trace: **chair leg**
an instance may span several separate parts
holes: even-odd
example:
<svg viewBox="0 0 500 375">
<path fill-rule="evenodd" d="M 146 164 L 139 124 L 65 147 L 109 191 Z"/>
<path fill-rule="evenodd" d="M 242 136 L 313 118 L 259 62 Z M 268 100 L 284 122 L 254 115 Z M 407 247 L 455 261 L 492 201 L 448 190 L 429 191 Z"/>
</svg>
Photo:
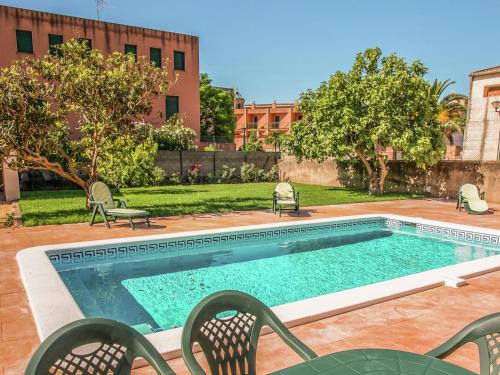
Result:
<svg viewBox="0 0 500 375">
<path fill-rule="evenodd" d="M 279 207 L 279 217 L 283 216 L 282 215 L 282 209 L 280 205 Z"/>
<path fill-rule="evenodd" d="M 135 230 L 135 227 L 131 217 L 128 218 L 129 222 L 129 223 L 132 229 Z"/>
<path fill-rule="evenodd" d="M 108 229 L 111 229 L 110 226 L 109 222 L 105 213 L 104 210 L 100 209 L 100 212 L 103 217 L 104 220 Z"/>
<path fill-rule="evenodd" d="M 93 209 L 93 211 L 91 221 L 89 225 L 92 226 L 95 220 L 95 216 L 96 218 L 98 208 L 96 204 Z"/>
<path fill-rule="evenodd" d="M 150 227 L 150 223 L 149 216 L 146 216 L 146 220 L 148 227 L 149 229 Z"/>
</svg>

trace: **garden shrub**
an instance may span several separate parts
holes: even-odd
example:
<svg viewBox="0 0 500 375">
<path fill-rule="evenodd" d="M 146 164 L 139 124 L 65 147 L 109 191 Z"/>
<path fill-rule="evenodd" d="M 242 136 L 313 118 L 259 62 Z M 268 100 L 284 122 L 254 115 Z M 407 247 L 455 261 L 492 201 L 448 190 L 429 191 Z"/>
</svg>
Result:
<svg viewBox="0 0 500 375">
<path fill-rule="evenodd" d="M 99 157 L 98 170 L 99 177 L 105 182 L 119 189 L 123 187 L 141 187 L 158 185 L 165 179 L 165 172 L 160 168 L 155 166 L 154 162 L 157 152 L 157 146 L 154 140 L 150 137 L 139 143 L 134 136 L 129 135 L 117 137 L 106 142 L 102 152 Z"/>
<path fill-rule="evenodd" d="M 270 182 L 275 182 L 279 181 L 279 168 L 277 164 L 275 164 L 271 169 L 270 171 L 266 173 L 266 180 Z"/>
<path fill-rule="evenodd" d="M 187 169 L 187 180 L 190 185 L 193 185 L 200 182 L 200 173 L 202 165 L 203 164 L 196 164 Z"/>
<path fill-rule="evenodd" d="M 205 178 L 205 182 L 209 184 L 213 184 L 218 182 L 218 178 L 214 174 L 210 173 L 209 172 Z"/>
<path fill-rule="evenodd" d="M 170 185 L 180 185 L 182 181 L 182 178 L 180 174 L 176 172 L 174 172 L 168 177 L 167 182 Z"/>
<path fill-rule="evenodd" d="M 167 119 L 163 126 L 155 131 L 155 141 L 157 142 L 159 150 L 190 151 L 197 149 L 194 141 L 196 134 L 194 130 L 188 127 L 184 126 L 184 122 L 182 118 L 179 114 L 175 114 Z"/>
<path fill-rule="evenodd" d="M 235 181 L 236 175 L 236 168 L 232 168 L 226 165 L 223 165 L 219 180 L 220 182 L 225 184 L 233 182 L 234 179 Z"/>
<path fill-rule="evenodd" d="M 241 181 L 241 182 L 245 183 L 250 182 L 261 182 L 266 180 L 266 172 L 263 170 L 256 167 L 255 164 L 251 163 L 244 163 L 241 167 L 240 171 Z"/>
<path fill-rule="evenodd" d="M 208 152 L 213 152 L 218 151 L 214 146 L 213 144 L 210 144 L 206 146 L 203 149 L 203 151 Z"/>
</svg>

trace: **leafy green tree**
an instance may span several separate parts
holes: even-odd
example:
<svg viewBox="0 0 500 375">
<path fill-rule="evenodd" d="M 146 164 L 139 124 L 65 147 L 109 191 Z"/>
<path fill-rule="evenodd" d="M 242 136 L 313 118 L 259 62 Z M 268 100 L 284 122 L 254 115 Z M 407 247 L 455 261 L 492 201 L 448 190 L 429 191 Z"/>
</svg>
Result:
<svg viewBox="0 0 500 375">
<path fill-rule="evenodd" d="M 262 151 L 263 149 L 262 142 L 258 140 L 258 134 L 256 130 L 252 130 L 248 139 L 245 144 L 241 146 L 239 150 L 242 151 Z"/>
<path fill-rule="evenodd" d="M 89 185 L 97 179 L 100 156 L 110 139 L 123 135 L 134 135 L 135 125 L 144 115 L 152 111 L 151 99 L 166 93 L 168 89 L 167 70 L 154 67 L 143 57 L 136 62 L 134 56 L 117 53 L 105 57 L 99 50 L 89 50 L 86 44 L 71 40 L 60 46 L 62 55 L 47 55 L 37 59 L 24 59 L 0 70 L 0 157 L 4 158 L 15 151 L 17 158 L 9 164 L 12 168 L 49 170 L 81 187 L 89 197 Z M 76 127 L 70 127 L 69 117 L 76 120 Z"/>
<path fill-rule="evenodd" d="M 140 136 L 127 134 L 108 140 L 103 152 L 99 155 L 98 170 L 99 177 L 103 180 L 119 189 L 123 187 L 153 186 L 158 185 L 165 179 L 165 173 L 161 168 L 154 166 L 154 161 L 157 153 L 158 147 L 157 143 L 151 135 L 147 136 L 142 140 Z"/>
<path fill-rule="evenodd" d="M 229 93 L 219 88 L 212 86 L 212 82 L 207 73 L 200 74 L 200 112 L 201 134 L 208 136 L 223 137 L 229 141 L 234 141 L 234 131 L 235 127 L 233 98 Z"/>
<path fill-rule="evenodd" d="M 438 162 L 443 153 L 443 141 L 437 121 L 438 107 L 438 96 L 431 91 L 431 85 L 423 78 L 427 70 L 419 60 L 410 64 L 393 54 L 383 57 L 380 49 L 373 48 L 357 55 L 351 71 L 345 72 L 338 72 L 333 75 L 316 90 L 309 90 L 301 95 L 300 110 L 305 117 L 293 125 L 291 137 L 287 138 L 286 149 L 300 160 L 304 158 L 321 161 L 328 157 L 354 162 L 361 161 L 369 177 L 369 191 L 373 194 L 383 194 L 384 182 L 389 170 L 384 152 L 385 147 L 391 147 L 402 152 L 403 159 L 415 162 L 418 167 L 425 168 Z"/>
<path fill-rule="evenodd" d="M 195 150 L 196 146 L 194 140 L 196 136 L 195 131 L 188 127 L 184 126 L 184 122 L 181 116 L 176 114 L 167 119 L 164 125 L 160 128 L 154 131 L 154 137 L 160 150 L 171 150 L 188 151 Z"/>
<path fill-rule="evenodd" d="M 272 145 L 274 147 L 275 151 L 278 150 L 278 152 L 281 148 L 281 145 L 285 143 L 284 139 L 286 135 L 280 132 L 275 131 L 265 138 L 265 143 Z"/>
</svg>

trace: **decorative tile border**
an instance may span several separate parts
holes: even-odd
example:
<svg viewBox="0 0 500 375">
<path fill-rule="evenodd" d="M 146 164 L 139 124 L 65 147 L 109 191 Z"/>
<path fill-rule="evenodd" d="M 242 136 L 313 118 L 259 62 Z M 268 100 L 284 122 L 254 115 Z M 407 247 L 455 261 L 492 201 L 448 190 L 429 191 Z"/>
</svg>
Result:
<svg viewBox="0 0 500 375">
<path fill-rule="evenodd" d="M 197 249 L 208 249 L 215 247 L 241 243 L 300 237 L 313 233 L 342 232 L 348 232 L 363 228 L 386 228 L 399 231 L 422 234 L 434 237 L 448 238 L 459 241 L 490 246 L 500 246 L 500 236 L 435 225 L 417 223 L 389 218 L 382 218 L 377 217 L 371 218 L 350 220 L 328 223 L 303 225 L 261 230 L 221 233 L 208 236 L 186 237 L 137 243 L 133 242 L 100 247 L 57 250 L 47 252 L 50 262 L 59 270 L 69 269 L 75 266 L 113 262 L 141 257 L 152 257 L 168 255 L 177 255 Z"/>
<path fill-rule="evenodd" d="M 449 238 L 460 241 L 490 246 L 500 246 L 500 236 L 495 235 L 464 230 L 439 226 L 423 224 L 416 224 L 416 228 L 417 232 L 422 233 L 426 235 L 437 237 Z"/>
<path fill-rule="evenodd" d="M 175 255 L 196 249 L 209 248 L 218 246 L 231 245 L 244 242 L 262 241 L 285 238 L 295 238 L 314 233 L 339 232 L 348 232 L 363 228 L 382 228 L 386 226 L 386 218 L 368 218 L 321 224 L 308 224 L 297 226 L 285 227 L 265 230 L 222 233 L 206 236 L 179 238 L 162 241 L 161 240 L 141 243 L 126 243 L 118 245 L 94 248 L 71 249 L 51 251 L 47 252 L 49 259 L 56 269 L 61 270 L 83 265 L 117 261 L 124 259 L 171 254 Z"/>
<path fill-rule="evenodd" d="M 491 246 L 500 246 L 500 236 L 496 235 L 471 231 L 460 229 L 441 226 L 404 221 L 393 219 L 386 219 L 385 224 L 390 230 L 409 231 L 423 234 L 427 236 L 447 238 L 463 242 Z"/>
</svg>

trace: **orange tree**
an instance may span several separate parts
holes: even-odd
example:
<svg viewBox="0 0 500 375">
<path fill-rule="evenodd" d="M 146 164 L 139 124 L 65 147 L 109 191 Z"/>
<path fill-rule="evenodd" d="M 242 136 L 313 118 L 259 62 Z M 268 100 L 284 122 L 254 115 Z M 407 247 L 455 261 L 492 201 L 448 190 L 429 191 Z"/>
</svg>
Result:
<svg viewBox="0 0 500 375">
<path fill-rule="evenodd" d="M 142 121 L 142 115 L 152 112 L 152 98 L 166 93 L 168 89 L 167 70 L 153 66 L 143 58 L 136 60 L 134 56 L 117 53 L 105 56 L 98 50 L 89 50 L 86 44 L 71 40 L 60 46 L 61 54 L 44 56 L 38 59 L 26 59 L 18 61 L 0 71 L 0 157 L 5 159 L 14 152 L 17 158 L 10 160 L 10 167 L 20 169 L 41 169 L 51 171 L 81 187 L 89 198 L 89 185 L 97 179 L 100 156 L 113 138 L 134 134 L 136 123 Z M 77 122 L 75 127 L 70 126 L 70 118 Z"/>
<path fill-rule="evenodd" d="M 294 123 L 290 136 L 286 137 L 285 150 L 299 158 L 321 161 L 328 157 L 354 162 L 361 162 L 366 170 L 369 180 L 369 191 L 373 194 L 383 194 L 385 179 L 389 171 L 386 158 L 383 151 L 387 146 L 401 151 L 404 159 L 415 162 L 418 167 L 425 168 L 438 162 L 443 154 L 443 141 L 440 128 L 437 123 L 438 107 L 438 96 L 432 91 L 431 85 L 423 78 L 428 69 L 418 60 L 409 65 L 401 58 L 393 54 L 383 57 L 380 49 L 374 48 L 358 54 L 350 71 L 335 73 L 316 90 L 309 90 L 301 95 L 299 106 L 303 119 Z"/>
</svg>

